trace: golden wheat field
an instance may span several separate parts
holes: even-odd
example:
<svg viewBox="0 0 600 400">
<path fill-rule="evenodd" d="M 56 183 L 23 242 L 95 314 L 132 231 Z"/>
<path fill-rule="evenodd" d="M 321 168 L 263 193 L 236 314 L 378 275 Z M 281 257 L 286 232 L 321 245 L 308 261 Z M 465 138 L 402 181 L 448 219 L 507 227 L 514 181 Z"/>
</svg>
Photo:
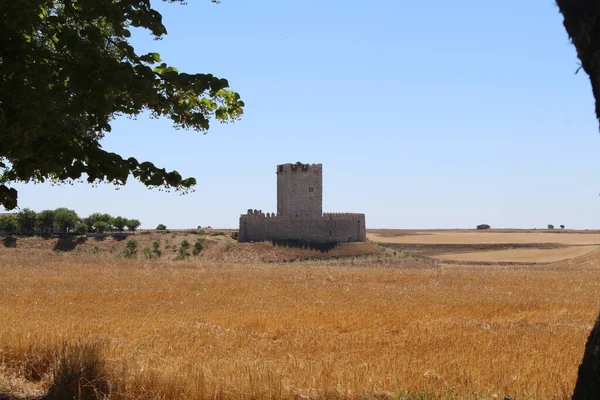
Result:
<svg viewBox="0 0 600 400">
<path fill-rule="evenodd" d="M 89 395 L 119 399 L 238 399 L 245 398 L 302 399 L 341 398 L 488 399 L 510 395 L 520 399 L 569 399 L 585 343 L 599 307 L 600 260 L 595 252 L 577 260 L 541 266 L 516 267 L 443 265 L 404 257 L 368 257 L 286 263 L 239 262 L 147 260 L 16 249 L 0 250 L 0 391 L 23 397 L 47 394 L 49 399 L 62 397 L 56 386 L 77 378 L 75 396 Z"/>
</svg>

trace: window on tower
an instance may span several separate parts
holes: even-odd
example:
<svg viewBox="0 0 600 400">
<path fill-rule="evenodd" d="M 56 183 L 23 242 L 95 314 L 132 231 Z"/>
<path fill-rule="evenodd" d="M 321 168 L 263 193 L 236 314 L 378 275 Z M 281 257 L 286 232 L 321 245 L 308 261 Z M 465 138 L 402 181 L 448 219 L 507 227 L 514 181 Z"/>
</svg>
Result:
<svg viewBox="0 0 600 400">
<path fill-rule="evenodd" d="M 309 187 L 308 190 L 308 191 L 312 193 L 313 191 L 313 187 Z"/>
</svg>

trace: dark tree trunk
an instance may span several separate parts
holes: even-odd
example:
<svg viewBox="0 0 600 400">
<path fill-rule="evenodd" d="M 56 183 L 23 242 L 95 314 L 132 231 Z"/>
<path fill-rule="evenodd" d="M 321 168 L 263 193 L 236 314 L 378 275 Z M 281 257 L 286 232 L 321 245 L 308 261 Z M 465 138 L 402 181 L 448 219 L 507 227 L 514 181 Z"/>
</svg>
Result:
<svg viewBox="0 0 600 400">
<path fill-rule="evenodd" d="M 582 362 L 579 368 L 577 381 L 572 400 L 596 400 L 600 399 L 600 314 L 590 334 L 586 346 Z"/>
<path fill-rule="evenodd" d="M 556 0 L 558 6 L 564 18 L 564 26 L 571 40 L 577 51 L 577 54 L 581 62 L 582 69 L 589 75 L 593 93 L 596 101 L 596 105 L 595 109 L 597 118 L 600 120 L 600 1 L 596 0 Z"/>
<path fill-rule="evenodd" d="M 581 63 L 581 67 L 589 76 L 596 104 L 595 108 L 597 120 L 600 120 L 600 0 L 555 0 L 564 18 L 564 26 L 576 50 Z M 577 381 L 572 400 L 600 400 L 600 313 L 588 338 L 582 362 L 579 368 Z"/>
</svg>

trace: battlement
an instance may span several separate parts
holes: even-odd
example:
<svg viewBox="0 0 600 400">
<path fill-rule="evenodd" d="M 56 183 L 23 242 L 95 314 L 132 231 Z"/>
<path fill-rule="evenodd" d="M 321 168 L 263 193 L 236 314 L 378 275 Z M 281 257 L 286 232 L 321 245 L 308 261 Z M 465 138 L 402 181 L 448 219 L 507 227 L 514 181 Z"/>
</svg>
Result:
<svg viewBox="0 0 600 400">
<path fill-rule="evenodd" d="M 260 219 L 280 219 L 303 220 L 317 220 L 321 219 L 330 220 L 350 220 L 357 221 L 365 218 L 365 215 L 360 213 L 324 213 L 320 215 L 301 214 L 295 215 L 282 215 L 274 212 L 272 213 L 265 213 L 261 210 L 252 209 L 248 209 L 247 214 L 242 214 L 239 218 Z"/>
<path fill-rule="evenodd" d="M 276 174 L 301 173 L 322 173 L 322 164 L 306 164 L 299 162 L 294 163 L 289 163 L 277 165 Z"/>
</svg>

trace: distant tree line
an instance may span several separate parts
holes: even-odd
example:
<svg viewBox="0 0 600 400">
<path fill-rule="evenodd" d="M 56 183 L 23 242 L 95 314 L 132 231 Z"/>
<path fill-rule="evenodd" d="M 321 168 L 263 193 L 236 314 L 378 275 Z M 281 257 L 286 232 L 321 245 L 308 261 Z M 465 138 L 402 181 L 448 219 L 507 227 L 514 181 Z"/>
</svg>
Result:
<svg viewBox="0 0 600 400">
<path fill-rule="evenodd" d="M 22 235 L 31 235 L 70 234 L 74 233 L 82 235 L 89 233 L 122 232 L 127 229 L 132 232 L 138 229 L 141 224 L 139 220 L 135 219 L 128 219 L 120 216 L 114 217 L 106 213 L 94 213 L 86 218 L 79 217 L 75 211 L 65 208 L 58 208 L 54 210 L 45 210 L 38 212 L 26 208 L 17 213 L 6 215 L 0 215 L 0 234 L 7 235 L 19 234 Z"/>
</svg>

